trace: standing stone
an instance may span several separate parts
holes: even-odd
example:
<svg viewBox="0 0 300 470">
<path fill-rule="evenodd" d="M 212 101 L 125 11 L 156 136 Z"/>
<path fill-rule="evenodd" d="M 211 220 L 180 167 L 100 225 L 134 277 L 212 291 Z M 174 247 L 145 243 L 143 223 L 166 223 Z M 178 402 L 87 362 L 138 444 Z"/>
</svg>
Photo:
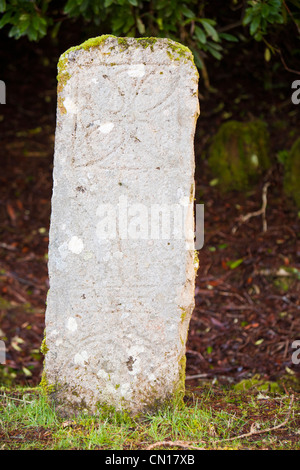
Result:
<svg viewBox="0 0 300 470">
<path fill-rule="evenodd" d="M 58 95 L 49 255 L 50 290 L 47 298 L 44 375 L 41 383 L 66 414 L 83 408 L 92 413 L 103 403 L 135 413 L 150 408 L 179 393 L 184 393 L 185 363 L 185 346 L 190 318 L 194 307 L 195 255 L 193 241 L 194 155 L 193 140 L 199 109 L 197 93 L 198 75 L 190 49 L 168 39 L 141 39 L 101 36 L 70 49 L 61 56 L 58 67 Z M 183 219 L 183 237 L 179 226 Z"/>
</svg>

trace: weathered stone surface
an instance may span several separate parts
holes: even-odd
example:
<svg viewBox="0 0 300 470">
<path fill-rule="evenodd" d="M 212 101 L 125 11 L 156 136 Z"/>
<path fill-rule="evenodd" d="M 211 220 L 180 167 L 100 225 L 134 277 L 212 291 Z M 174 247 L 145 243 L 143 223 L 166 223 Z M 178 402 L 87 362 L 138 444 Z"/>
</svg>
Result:
<svg viewBox="0 0 300 470">
<path fill-rule="evenodd" d="M 46 324 L 46 353 L 43 383 L 66 412 L 81 407 L 93 412 L 99 404 L 104 403 L 137 412 L 164 400 L 184 387 L 185 345 L 189 322 L 194 304 L 195 255 L 190 237 L 193 227 L 192 203 L 194 195 L 194 156 L 193 141 L 196 121 L 199 113 L 197 93 L 198 75 L 189 49 L 166 39 L 123 39 L 110 36 L 102 36 L 71 49 L 62 56 L 59 63 L 57 124 L 55 148 L 49 255 L 50 290 L 47 299 Z M 157 204 L 182 209 L 185 235 L 181 237 L 170 232 L 159 233 L 151 215 Z M 103 223 L 109 214 L 114 222 L 109 236 L 105 236 L 109 227 Z M 141 217 L 147 208 L 147 217 Z"/>
</svg>

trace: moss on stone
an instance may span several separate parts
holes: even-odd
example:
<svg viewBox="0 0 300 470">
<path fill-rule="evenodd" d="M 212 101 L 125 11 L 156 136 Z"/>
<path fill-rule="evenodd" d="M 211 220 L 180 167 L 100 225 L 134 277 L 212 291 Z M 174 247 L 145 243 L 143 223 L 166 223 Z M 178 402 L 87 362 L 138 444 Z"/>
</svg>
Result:
<svg viewBox="0 0 300 470">
<path fill-rule="evenodd" d="M 159 38 L 152 37 L 132 38 L 122 37 L 118 37 L 111 35 L 104 35 L 92 38 L 85 41 L 81 44 L 70 48 L 63 53 L 60 57 L 57 68 L 58 69 L 57 80 L 58 81 L 57 90 L 58 100 L 57 98 L 58 109 L 61 114 L 66 114 L 67 111 L 64 105 L 64 98 L 60 95 L 71 76 L 67 69 L 70 53 L 71 53 L 81 50 L 89 50 L 93 48 L 99 48 L 105 43 L 107 39 L 112 38 L 116 40 L 121 52 L 122 52 L 134 45 L 133 38 L 136 44 L 136 47 L 141 47 L 144 49 L 150 48 L 152 52 L 154 50 L 154 46 L 157 42 Z M 191 61 L 194 65 L 193 56 L 190 50 L 186 46 L 169 39 L 167 41 L 168 48 L 166 51 L 172 61 L 180 61 L 178 60 Z M 109 65 L 117 65 L 116 63 L 112 63 Z M 115 49 L 113 45 L 111 49 Z"/>
<path fill-rule="evenodd" d="M 180 319 L 181 317 L 181 322 L 184 322 L 185 318 L 186 318 L 187 314 L 186 310 L 182 307 L 180 307 L 181 311 L 182 311 L 181 315 Z"/>
<path fill-rule="evenodd" d="M 133 38 L 124 37 L 118 37 L 111 35 L 104 35 L 92 38 L 91 38 L 79 45 L 71 47 L 61 55 L 58 65 L 58 76 L 64 73 L 68 60 L 69 53 L 83 49 L 84 50 L 88 50 L 92 48 L 98 48 L 105 43 L 107 39 L 112 38 L 116 39 L 118 44 L 123 51 L 135 43 L 131 42 Z M 172 60 L 179 60 L 183 59 L 193 62 L 193 56 L 189 48 L 179 43 L 169 39 L 167 39 L 168 48 L 167 53 Z M 137 45 L 145 49 L 149 47 L 153 52 L 154 46 L 158 42 L 158 38 L 152 37 L 144 37 L 140 38 L 134 38 Z"/>
<path fill-rule="evenodd" d="M 284 190 L 287 195 L 292 197 L 296 204 L 299 209 L 300 207 L 300 154 L 300 137 L 294 143 L 291 149 L 288 153 L 285 163 L 284 172 Z"/>
<path fill-rule="evenodd" d="M 136 41 L 136 42 L 145 49 L 149 47 L 150 47 L 151 51 L 153 51 L 153 47 L 156 42 L 157 42 L 157 38 L 153 37 L 145 37 L 141 38 L 137 38 Z"/>
<path fill-rule="evenodd" d="M 172 40 L 169 39 L 167 40 L 168 46 L 171 51 L 172 52 L 168 51 L 168 55 L 174 60 L 178 60 L 182 59 L 190 61 L 194 63 L 193 59 L 193 55 L 188 47 L 181 44 Z"/>
<path fill-rule="evenodd" d="M 185 388 L 186 368 L 186 356 L 184 353 L 179 360 L 178 364 L 179 368 L 179 380 L 175 390 L 174 396 L 175 396 L 183 400 L 185 393 Z"/>
<path fill-rule="evenodd" d="M 130 45 L 127 38 L 122 37 L 118 37 L 120 38 L 117 38 L 118 45 L 120 46 L 122 51 L 127 50 Z"/>
<path fill-rule="evenodd" d="M 41 380 L 39 385 L 42 391 L 42 392 L 45 396 L 49 396 L 50 394 L 54 393 L 56 389 L 55 385 L 49 384 L 47 379 L 45 369 L 42 373 L 42 375 Z"/>
<path fill-rule="evenodd" d="M 44 337 L 43 341 L 42 341 L 40 349 L 41 353 L 45 356 L 47 353 L 49 349 L 48 348 L 46 344 L 46 338 Z"/>
<path fill-rule="evenodd" d="M 266 124 L 260 120 L 254 120 L 247 123 L 235 121 L 229 121 L 221 125 L 216 135 L 213 137 L 209 152 L 208 162 L 214 177 L 219 179 L 221 191 L 235 190 L 246 190 L 250 188 L 253 183 L 257 181 L 260 175 L 270 166 L 269 151 L 269 136 Z"/>
<path fill-rule="evenodd" d="M 58 66 L 59 70 L 62 67 L 71 52 L 74 52 L 82 49 L 84 50 L 88 50 L 92 48 L 97 48 L 104 44 L 108 38 L 115 38 L 115 36 L 111 35 L 104 35 L 92 38 L 91 38 L 85 41 L 81 44 L 70 48 L 63 53 L 60 58 Z"/>
<path fill-rule="evenodd" d="M 108 35 L 104 35 L 97 37 L 88 39 L 88 40 L 77 46 L 73 46 L 63 53 L 60 57 L 57 68 L 58 71 L 57 78 L 58 83 L 57 88 L 58 100 L 57 98 L 58 108 L 61 114 L 66 114 L 66 109 L 64 105 L 64 99 L 60 96 L 66 84 L 71 77 L 69 72 L 67 71 L 68 61 L 68 57 L 70 53 L 83 49 L 88 50 L 92 48 L 99 47 L 105 43 L 106 39 L 110 37 L 115 37 Z"/>
</svg>

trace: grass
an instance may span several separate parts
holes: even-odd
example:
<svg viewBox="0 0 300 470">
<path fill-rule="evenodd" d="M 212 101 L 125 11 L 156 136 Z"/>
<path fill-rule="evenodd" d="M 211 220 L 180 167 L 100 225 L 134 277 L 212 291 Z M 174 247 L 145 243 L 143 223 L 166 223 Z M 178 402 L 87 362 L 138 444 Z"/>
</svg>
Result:
<svg viewBox="0 0 300 470">
<path fill-rule="evenodd" d="M 94 416 L 82 415 L 68 419 L 62 418 L 55 412 L 55 407 L 50 405 L 39 388 L 18 388 L 12 389 L 0 388 L 0 449 L 43 449 L 47 450 L 88 449 L 112 450 L 167 449 L 300 449 L 299 437 L 300 431 L 300 416 L 299 393 L 295 393 L 292 401 L 291 394 L 269 393 L 256 390 L 228 390 L 209 386 L 195 389 L 188 393 L 184 402 L 176 401 L 160 409 L 154 414 L 147 414 L 137 417 L 132 417 L 123 412 L 118 412 L 112 409 L 102 409 Z"/>
</svg>

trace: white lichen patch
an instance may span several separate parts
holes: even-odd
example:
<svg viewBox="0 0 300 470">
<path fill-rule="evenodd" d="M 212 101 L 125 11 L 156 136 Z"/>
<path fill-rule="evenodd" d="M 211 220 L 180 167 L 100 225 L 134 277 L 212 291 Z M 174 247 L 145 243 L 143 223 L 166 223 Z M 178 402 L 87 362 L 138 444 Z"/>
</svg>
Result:
<svg viewBox="0 0 300 470">
<path fill-rule="evenodd" d="M 130 391 L 130 387 L 131 389 L 130 383 L 125 383 L 121 385 L 120 390 L 120 395 L 125 398 L 126 397 L 130 396 L 131 392 Z"/>
<path fill-rule="evenodd" d="M 103 378 L 103 379 L 107 380 L 109 379 L 109 375 L 104 369 L 100 369 L 97 373 L 97 375 L 99 378 Z"/>
<path fill-rule="evenodd" d="M 145 65 L 143 64 L 135 64 L 131 66 L 130 67 L 127 71 L 127 74 L 131 77 L 143 77 L 145 74 Z"/>
<path fill-rule="evenodd" d="M 75 254 L 80 254 L 82 251 L 84 247 L 84 245 L 81 239 L 76 236 L 73 236 L 70 240 L 68 244 L 68 249 Z"/>
<path fill-rule="evenodd" d="M 109 134 L 112 130 L 114 127 L 114 123 L 112 122 L 105 122 L 99 125 L 99 131 L 104 134 Z"/>
<path fill-rule="evenodd" d="M 73 114 L 77 113 L 77 108 L 75 104 L 71 99 L 72 98 L 68 97 L 64 100 L 64 106 L 68 114 L 69 113 Z"/>
<path fill-rule="evenodd" d="M 58 247 L 58 251 L 60 255 L 61 258 L 64 259 L 67 257 L 68 253 L 68 247 L 66 242 L 63 243 L 63 244 Z"/>
<path fill-rule="evenodd" d="M 117 251 L 113 253 L 113 257 L 116 259 L 122 259 L 124 255 L 123 254 L 121 251 Z"/>
<path fill-rule="evenodd" d="M 89 357 L 87 352 L 85 351 L 80 352 L 82 353 L 77 353 L 74 357 L 74 362 L 77 366 L 78 365 L 84 366 L 85 362 L 87 362 Z"/>
<path fill-rule="evenodd" d="M 56 336 L 59 332 L 57 331 L 59 330 L 54 329 L 56 330 L 52 330 L 48 335 L 48 337 Z"/>
<path fill-rule="evenodd" d="M 77 325 L 76 319 L 72 317 L 70 317 L 67 322 L 67 326 L 66 324 L 68 330 L 72 332 L 75 332 L 76 331 L 78 326 Z"/>
</svg>

